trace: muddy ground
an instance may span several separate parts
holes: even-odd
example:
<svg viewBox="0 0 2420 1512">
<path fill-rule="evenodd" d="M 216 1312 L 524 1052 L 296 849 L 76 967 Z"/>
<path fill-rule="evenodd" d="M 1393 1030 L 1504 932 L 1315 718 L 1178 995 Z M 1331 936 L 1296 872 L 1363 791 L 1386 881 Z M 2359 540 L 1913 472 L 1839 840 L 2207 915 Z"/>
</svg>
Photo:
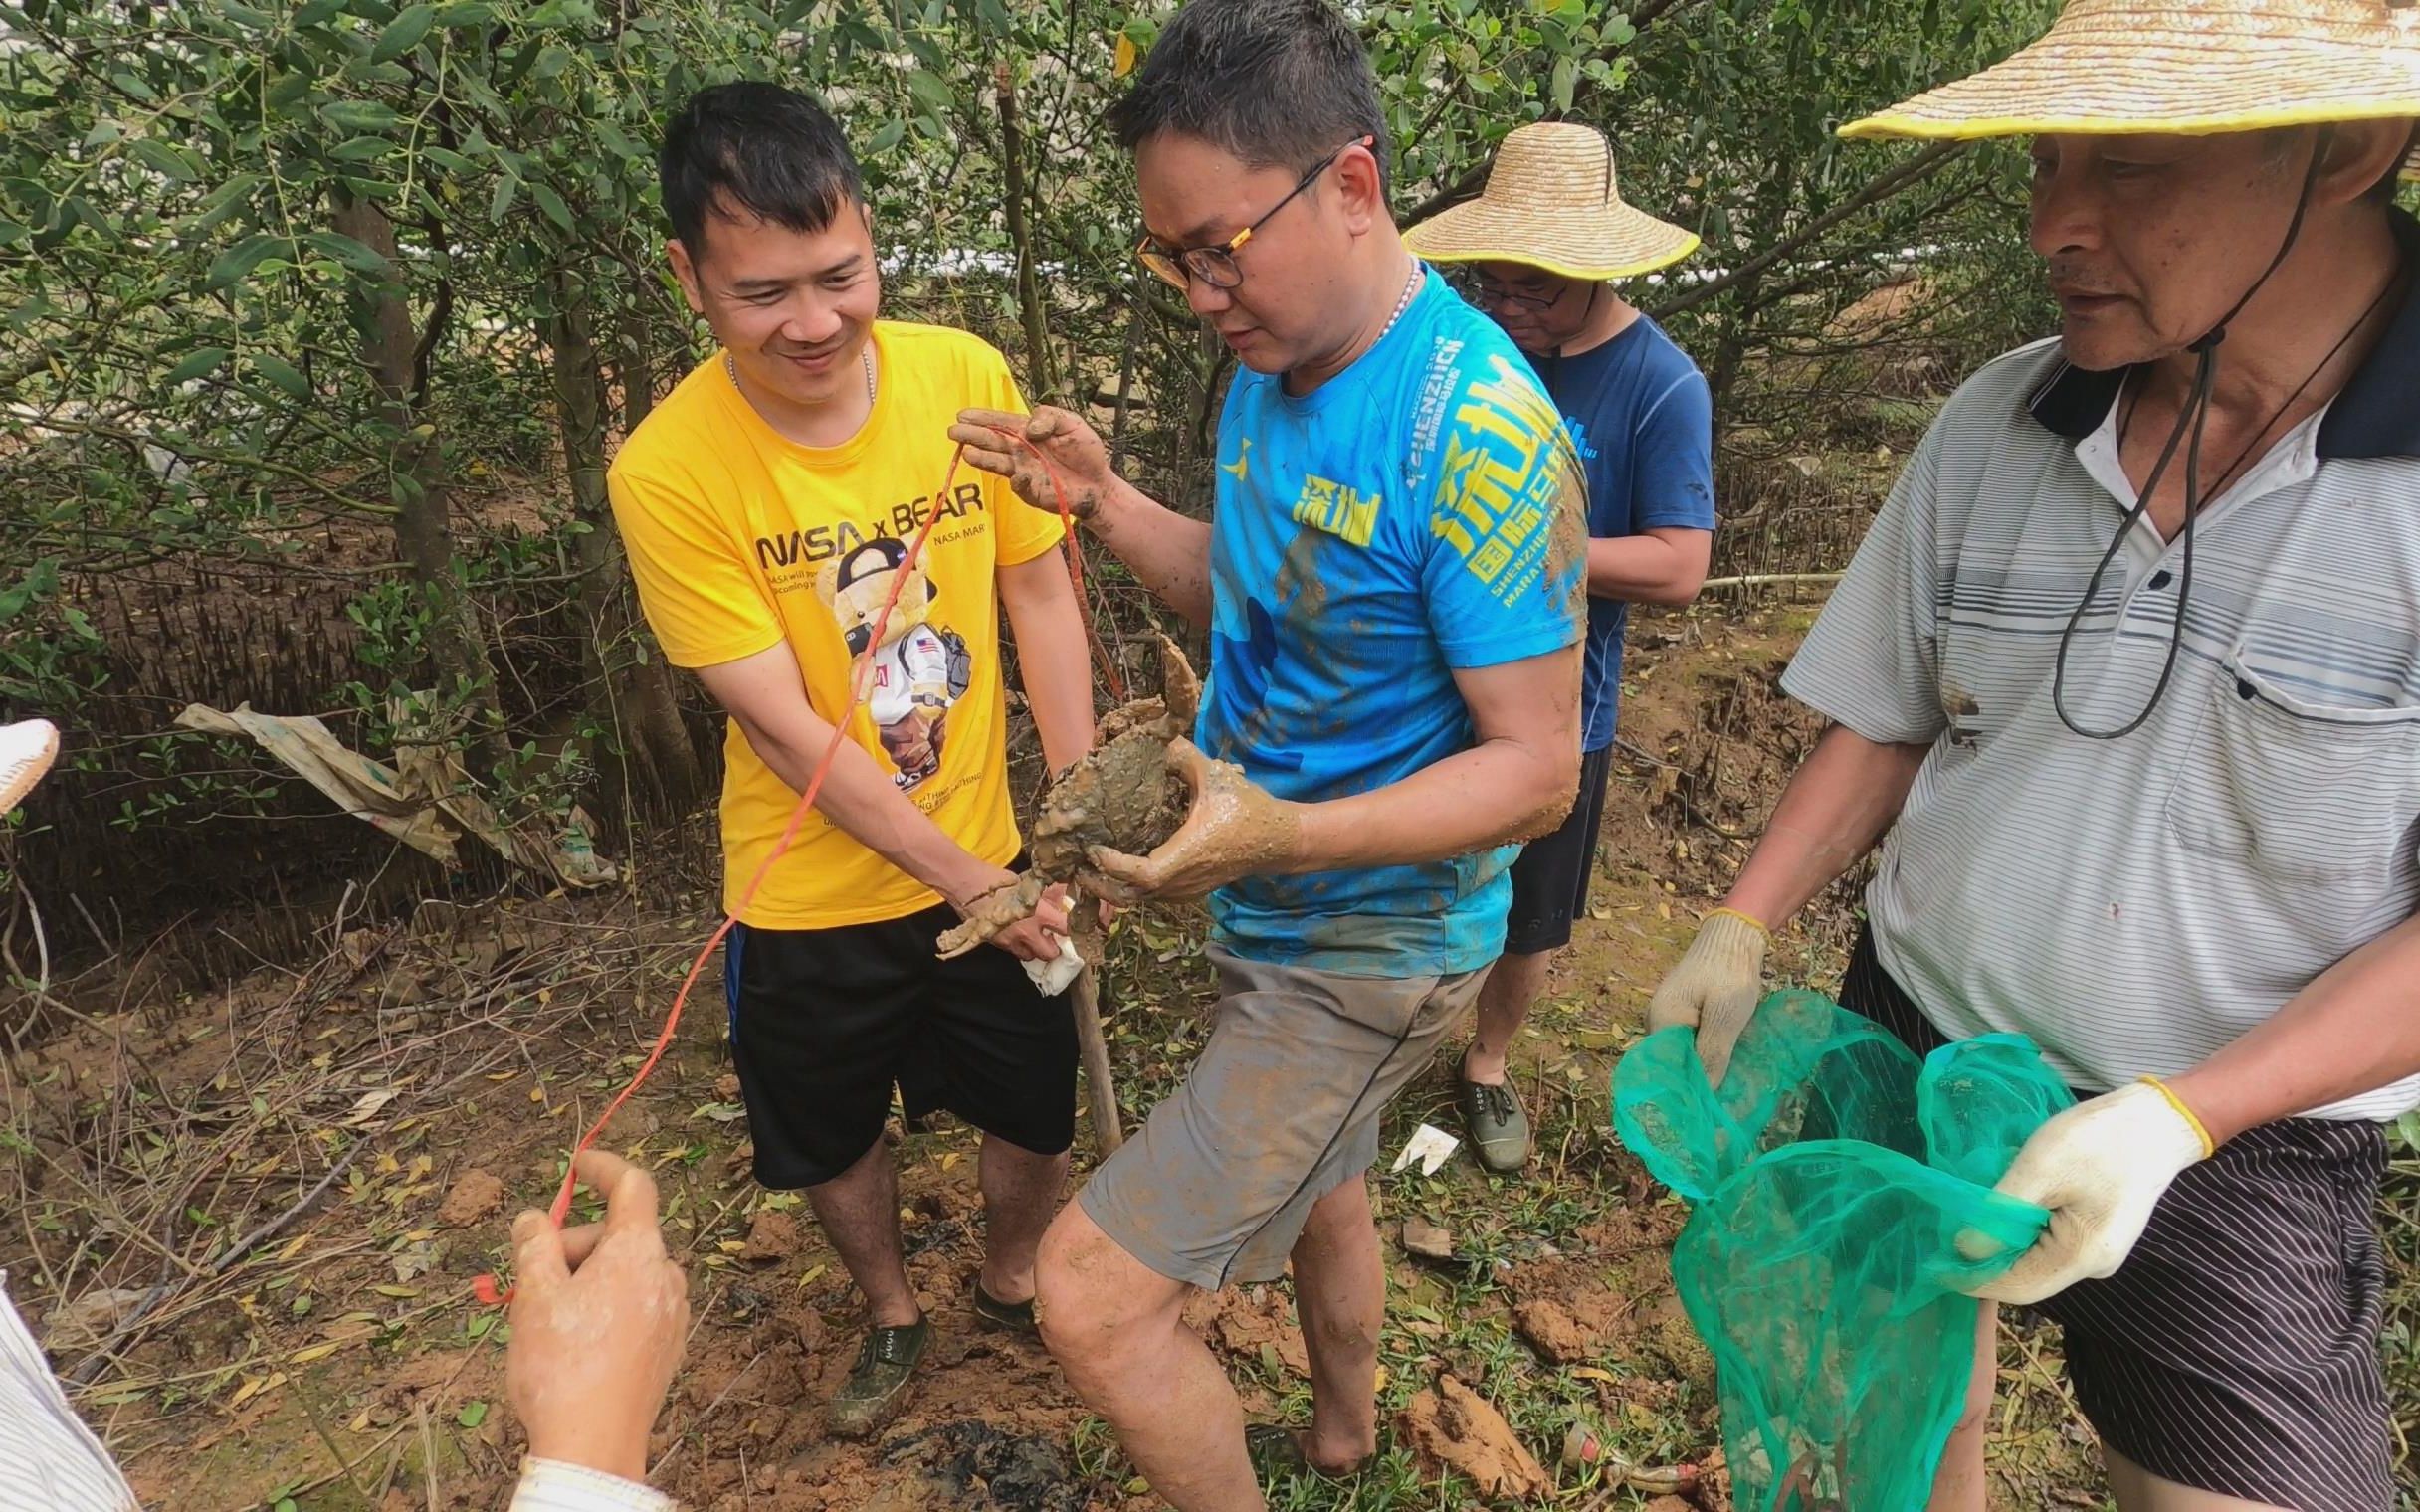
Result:
<svg viewBox="0 0 2420 1512">
<path fill-rule="evenodd" d="M 470 1299 L 472 1277 L 505 1259 L 509 1213 L 548 1198 L 569 1141 L 635 1067 L 709 921 L 704 878 L 687 911 L 648 910 L 627 899 L 433 902 L 394 928 L 331 925 L 318 958 L 175 1000 L 65 1004 L 81 1016 L 0 1078 L 0 1254 L 15 1292 L 150 1506 L 182 1512 L 419 1512 L 501 1506 L 521 1445 L 502 1397 L 502 1317 Z M 1460 1156 L 1438 1174 L 1375 1177 L 1391 1289 L 1382 1351 L 1386 1456 L 1355 1483 L 1281 1486 L 1283 1508 L 1456 1508 L 1490 1501 L 1586 1509 L 1724 1507 L 1709 1362 L 1673 1298 L 1666 1253 L 1682 1217 L 1611 1139 L 1604 1105 L 1610 1063 L 1637 1034 L 1644 996 L 1745 853 L 1745 838 L 1814 733 L 1773 682 L 1810 612 L 1782 606 L 1644 617 L 1637 626 L 1594 902 L 1515 1060 L 1541 1148 L 1524 1180 L 1490 1180 Z M 827 1440 L 816 1408 L 853 1357 L 860 1324 L 851 1289 L 796 1197 L 759 1191 L 746 1177 L 746 1123 L 722 1054 L 718 980 L 709 966 L 664 1066 L 612 1128 L 608 1142 L 657 1170 L 673 1247 L 692 1273 L 697 1331 L 656 1440 L 656 1483 L 708 1512 L 954 1508 L 1062 1512 L 1158 1506 L 1037 1346 L 976 1332 L 966 1305 L 980 1241 L 973 1136 L 955 1125 L 903 1133 L 898 1149 L 909 1268 L 941 1330 L 924 1384 L 904 1417 L 870 1445 Z M 1173 1083 L 1203 1036 L 1209 985 L 1190 918 L 1142 914 L 1120 924 L 1104 993 L 1129 1125 Z M 2065 1411 L 2051 1333 L 2010 1341 L 1995 1450 L 1997 1506 L 2099 1505 L 2089 1441 Z M 1309 1402 L 1302 1346 L 1284 1285 L 1202 1299 L 1195 1317 L 1260 1414 L 1301 1419 Z M 1575 1424 L 1639 1465 L 1710 1467 L 1688 1503 L 1615 1488 L 1560 1459 Z M 1785 971 L 1824 986 L 1835 979 L 1850 925 L 1846 888 L 1778 953 Z M 1390 1150 L 1422 1120 L 1455 1126 L 1444 1063 L 1390 1113 Z"/>
</svg>

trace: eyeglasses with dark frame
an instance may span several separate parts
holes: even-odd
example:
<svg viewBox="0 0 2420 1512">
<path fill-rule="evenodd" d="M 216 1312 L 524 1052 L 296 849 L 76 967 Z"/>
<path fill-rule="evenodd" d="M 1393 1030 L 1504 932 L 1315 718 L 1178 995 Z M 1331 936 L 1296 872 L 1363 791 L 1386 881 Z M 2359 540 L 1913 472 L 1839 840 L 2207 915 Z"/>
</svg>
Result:
<svg viewBox="0 0 2420 1512">
<path fill-rule="evenodd" d="M 1538 312 L 1553 306 L 1569 291 L 1567 286 L 1548 294 L 1524 293 L 1489 280 L 1474 269 L 1463 267 L 1454 271 L 1453 284 L 1466 300 L 1482 310 L 1509 309 Z"/>
<path fill-rule="evenodd" d="M 1244 275 L 1234 256 L 1275 216 L 1302 194 L 1351 146 L 1374 147 L 1374 137 L 1366 134 L 1341 145 L 1305 173 L 1290 191 L 1267 212 L 1224 242 L 1189 248 L 1174 248 L 1146 232 L 1134 250 L 1143 266 L 1167 284 L 1182 289 L 1197 279 L 1213 288 L 1231 289 L 1240 285 Z"/>
</svg>

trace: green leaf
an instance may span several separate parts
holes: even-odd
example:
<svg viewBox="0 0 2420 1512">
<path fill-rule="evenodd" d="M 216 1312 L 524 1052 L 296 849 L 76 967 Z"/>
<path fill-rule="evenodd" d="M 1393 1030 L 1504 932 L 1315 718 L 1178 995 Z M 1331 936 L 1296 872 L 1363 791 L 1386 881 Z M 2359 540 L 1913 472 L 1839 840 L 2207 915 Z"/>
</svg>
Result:
<svg viewBox="0 0 2420 1512">
<path fill-rule="evenodd" d="M 489 207 L 491 223 L 501 224 L 511 209 L 518 186 L 516 180 L 508 174 L 500 178 L 492 195 Z"/>
<path fill-rule="evenodd" d="M 529 186 L 532 197 L 546 216 L 566 232 L 573 230 L 574 223 L 570 211 L 559 195 L 550 187 L 542 182 L 532 182 Z"/>
<path fill-rule="evenodd" d="M 147 138 L 138 138 L 128 144 L 128 155 L 152 170 L 177 183 L 192 183 L 198 181 L 199 175 L 183 155 L 163 142 Z"/>
<path fill-rule="evenodd" d="M 331 102 L 320 110 L 321 118 L 331 126 L 349 133 L 375 132 L 400 124 L 402 118 L 395 110 L 385 104 L 374 100 L 348 99 Z"/>
<path fill-rule="evenodd" d="M 303 238 L 308 244 L 334 258 L 353 271 L 374 276 L 384 276 L 389 270 L 387 260 L 371 248 L 350 237 L 330 232 L 313 232 Z"/>
<path fill-rule="evenodd" d="M 494 7 L 479 0 L 467 0 L 467 3 L 447 4 L 436 13 L 439 26 L 449 29 L 462 29 L 484 27 L 495 22 Z"/>
<path fill-rule="evenodd" d="M 954 95 L 947 83 L 926 69 L 914 69 L 908 74 L 907 81 L 910 94 L 935 114 L 948 109 L 954 102 Z"/>
<path fill-rule="evenodd" d="M 302 373 L 276 354 L 256 351 L 250 358 L 253 367 L 291 397 L 305 401 L 311 397 L 311 386 Z"/>
<path fill-rule="evenodd" d="M 259 264 L 286 243 L 285 238 L 266 233 L 256 233 L 245 238 L 214 260 L 206 276 L 204 288 L 213 290 L 233 284 L 248 277 Z"/>
<path fill-rule="evenodd" d="M 1551 83 L 1552 97 L 1556 108 L 1568 110 L 1573 102 L 1576 81 L 1576 65 L 1573 59 L 1567 55 L 1556 59 L 1552 70 Z"/>
<path fill-rule="evenodd" d="M 465 1404 L 456 1417 L 460 1426 L 470 1429 L 476 1429 L 484 1422 L 488 1415 L 488 1404 L 480 1400 L 474 1400 Z"/>
<path fill-rule="evenodd" d="M 312 86 L 311 77 L 301 73 L 282 74 L 270 83 L 265 93 L 265 101 L 269 109 L 280 114 L 285 114 L 308 95 Z"/>
<path fill-rule="evenodd" d="M 204 347 L 195 350 L 174 366 L 161 380 L 162 388 L 173 389 L 184 383 L 206 376 L 217 369 L 231 353 L 225 347 Z"/>
<path fill-rule="evenodd" d="M 292 25 L 299 31 L 321 25 L 343 11 L 343 0 L 306 0 L 305 4 L 294 14 Z"/>
<path fill-rule="evenodd" d="M 395 148 L 396 144 L 386 137 L 374 136 L 353 137 L 340 143 L 330 151 L 330 156 L 339 161 L 348 162 L 364 162 L 383 157 Z"/>
<path fill-rule="evenodd" d="M 878 155 L 889 152 L 901 142 L 907 130 L 905 121 L 894 119 L 884 123 L 869 140 L 867 149 L 868 155 Z"/>
<path fill-rule="evenodd" d="M 412 4 L 400 12 L 381 32 L 372 50 L 372 62 L 386 62 L 408 53 L 424 39 L 436 21 L 436 7 L 431 3 Z"/>
</svg>

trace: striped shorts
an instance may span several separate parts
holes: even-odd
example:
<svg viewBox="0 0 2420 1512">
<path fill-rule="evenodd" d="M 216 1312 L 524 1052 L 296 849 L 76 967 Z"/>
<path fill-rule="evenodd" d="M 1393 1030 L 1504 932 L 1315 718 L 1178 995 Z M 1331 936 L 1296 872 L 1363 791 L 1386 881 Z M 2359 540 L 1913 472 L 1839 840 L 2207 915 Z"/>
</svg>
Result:
<svg viewBox="0 0 2420 1512">
<path fill-rule="evenodd" d="M 2108 1447 L 2154 1475 L 2188 1486 L 2304 1512 L 2385 1512 L 2391 1505 L 2388 1412 L 2379 1354 L 2385 1275 L 2374 1211 L 2385 1159 L 2382 1131 L 2372 1123 L 2294 1118 L 2251 1129 L 2181 1174 L 2161 1200 L 2135 1248 L 2115 1276 L 2076 1284 L 2035 1309 L 2063 1327 L 2067 1368 L 2081 1408 Z M 1922 1055 L 1945 1040 L 1881 966 L 1870 937 L 1860 939 L 1843 985 L 1841 1004 L 1883 1025 Z"/>
</svg>

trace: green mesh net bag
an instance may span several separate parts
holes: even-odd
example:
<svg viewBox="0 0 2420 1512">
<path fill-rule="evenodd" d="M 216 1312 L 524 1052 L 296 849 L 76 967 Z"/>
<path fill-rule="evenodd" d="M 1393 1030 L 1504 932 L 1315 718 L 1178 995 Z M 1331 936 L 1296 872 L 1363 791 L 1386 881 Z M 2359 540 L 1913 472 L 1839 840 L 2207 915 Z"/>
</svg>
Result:
<svg viewBox="0 0 2420 1512">
<path fill-rule="evenodd" d="M 1923 1506 L 1970 1374 L 1977 1305 L 1963 1290 L 2002 1270 L 2040 1234 L 2049 1214 L 1991 1191 L 2028 1135 L 2073 1098 L 2025 1038 L 1995 1035 L 1947 1045 L 1923 1061 L 1880 1027 L 1810 991 L 1769 996 L 1742 1037 L 1720 1088 L 1710 1087 L 1689 1030 L 1651 1035 L 1619 1061 L 1612 1088 L 1618 1134 L 1657 1178 L 1695 1206 L 1673 1255 L 1676 1284 L 1687 1313 L 1714 1356 L 1735 1505 L 1764 1512 L 1914 1512 Z"/>
</svg>

